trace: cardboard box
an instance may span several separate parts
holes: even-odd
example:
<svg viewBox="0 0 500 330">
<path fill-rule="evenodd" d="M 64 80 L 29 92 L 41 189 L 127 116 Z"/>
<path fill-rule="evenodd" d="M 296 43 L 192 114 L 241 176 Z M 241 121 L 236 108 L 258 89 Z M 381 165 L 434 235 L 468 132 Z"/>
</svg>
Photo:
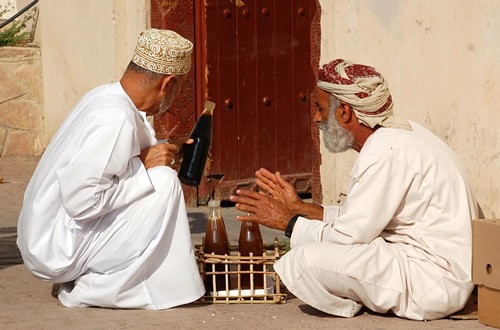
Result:
<svg viewBox="0 0 500 330">
<path fill-rule="evenodd" d="M 490 326 L 500 328 L 500 219 L 489 220 L 487 219 L 473 220 L 473 268 L 472 270 L 473 282 L 478 285 L 478 318 L 480 322 Z"/>
</svg>

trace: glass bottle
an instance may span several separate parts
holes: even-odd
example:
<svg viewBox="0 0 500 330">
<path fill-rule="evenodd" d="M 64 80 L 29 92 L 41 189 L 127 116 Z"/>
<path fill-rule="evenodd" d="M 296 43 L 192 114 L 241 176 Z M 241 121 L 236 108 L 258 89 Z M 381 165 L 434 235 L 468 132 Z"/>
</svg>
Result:
<svg viewBox="0 0 500 330">
<path fill-rule="evenodd" d="M 254 256 L 262 257 L 264 250 L 263 241 L 259 225 L 260 224 L 248 221 L 242 221 L 240 230 L 239 243 L 239 251 L 242 256 L 250 256 L 250 252 Z M 253 264 L 253 277 L 254 289 L 263 289 L 263 277 L 266 274 L 254 272 L 263 272 L 263 264 Z M 250 274 L 241 274 L 241 289 L 251 289 L 251 279 Z M 241 268 L 242 271 L 250 271 L 250 264 L 242 263 Z"/>
<path fill-rule="evenodd" d="M 204 253 L 213 253 L 217 255 L 230 255 L 229 246 L 229 242 L 220 206 L 220 200 L 210 200 L 208 205 L 209 207 L 209 213 L 204 244 Z M 206 275 L 205 283 L 205 287 L 208 293 L 214 291 L 213 278 L 215 276 L 216 287 L 215 290 L 218 291 L 226 290 L 226 277 L 228 281 L 228 289 L 230 289 L 230 278 L 229 274 L 219 274 L 215 275 Z M 226 269 L 224 264 L 218 263 L 220 264 L 215 264 L 215 270 L 217 273 L 221 272 L 225 272 Z M 205 272 L 213 272 L 213 263 L 205 263 Z"/>
<path fill-rule="evenodd" d="M 181 182 L 187 185 L 194 186 L 198 186 L 201 180 L 210 147 L 211 147 L 212 137 L 213 111 L 216 104 L 210 101 L 205 102 L 204 110 L 192 131 L 189 137 L 195 141 L 191 144 L 185 144 L 183 147 L 183 159 L 179 171 L 178 176 Z"/>
</svg>

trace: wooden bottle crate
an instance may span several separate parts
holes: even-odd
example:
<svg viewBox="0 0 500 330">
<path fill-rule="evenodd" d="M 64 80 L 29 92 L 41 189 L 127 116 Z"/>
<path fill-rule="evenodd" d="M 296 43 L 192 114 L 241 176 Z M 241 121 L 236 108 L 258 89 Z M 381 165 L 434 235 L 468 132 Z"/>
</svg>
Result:
<svg viewBox="0 0 500 330">
<path fill-rule="evenodd" d="M 285 252 L 282 246 L 280 246 L 276 237 L 273 245 L 265 245 L 265 250 L 262 256 L 241 256 L 236 245 L 230 247 L 230 255 L 223 255 L 209 254 L 204 252 L 204 242 L 202 238 L 202 244 L 195 246 L 195 254 L 201 277 L 205 281 L 209 275 L 212 279 L 212 285 L 214 289 L 212 292 L 206 292 L 204 296 L 198 300 L 202 303 L 221 303 L 225 304 L 240 303 L 248 303 L 252 304 L 261 303 L 270 303 L 281 304 L 286 303 L 287 294 L 286 290 L 282 284 L 278 274 L 273 270 L 273 265 Z M 250 278 L 250 289 L 243 289 L 241 278 L 243 274 L 249 274 Z M 225 277 L 225 286 L 221 288 L 217 287 L 216 279 L 216 275 Z M 263 288 L 255 288 L 255 278 L 258 276 L 263 276 Z M 254 265 L 262 265 L 262 270 L 254 270 Z M 223 270 L 217 270 L 216 265 L 224 265 Z M 248 265 L 249 270 L 242 270 L 242 265 Z"/>
</svg>

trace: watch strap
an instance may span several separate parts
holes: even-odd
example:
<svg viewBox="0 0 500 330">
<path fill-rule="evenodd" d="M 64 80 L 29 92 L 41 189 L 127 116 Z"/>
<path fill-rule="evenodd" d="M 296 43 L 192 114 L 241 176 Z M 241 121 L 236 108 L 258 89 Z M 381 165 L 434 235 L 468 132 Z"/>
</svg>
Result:
<svg viewBox="0 0 500 330">
<path fill-rule="evenodd" d="M 289 238 L 291 238 L 292 233 L 296 222 L 301 215 L 299 214 L 297 214 L 293 216 L 289 221 L 285 231 L 285 236 Z"/>
</svg>

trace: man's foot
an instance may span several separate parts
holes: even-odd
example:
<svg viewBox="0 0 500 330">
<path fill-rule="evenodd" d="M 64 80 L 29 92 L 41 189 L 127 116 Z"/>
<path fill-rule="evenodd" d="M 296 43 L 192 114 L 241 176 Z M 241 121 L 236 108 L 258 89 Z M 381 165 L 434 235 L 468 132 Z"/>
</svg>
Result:
<svg viewBox="0 0 500 330">
<path fill-rule="evenodd" d="M 69 281 L 71 282 L 61 283 L 55 283 L 53 284 L 51 293 L 52 297 L 57 298 L 58 298 L 58 294 L 62 286 L 68 287 L 68 285 L 71 289 L 72 290 L 74 286 L 75 281 Z"/>
<path fill-rule="evenodd" d="M 58 298 L 58 294 L 61 284 L 57 283 L 54 283 L 52 287 L 52 289 L 51 293 L 52 297 L 57 298 Z"/>
</svg>

